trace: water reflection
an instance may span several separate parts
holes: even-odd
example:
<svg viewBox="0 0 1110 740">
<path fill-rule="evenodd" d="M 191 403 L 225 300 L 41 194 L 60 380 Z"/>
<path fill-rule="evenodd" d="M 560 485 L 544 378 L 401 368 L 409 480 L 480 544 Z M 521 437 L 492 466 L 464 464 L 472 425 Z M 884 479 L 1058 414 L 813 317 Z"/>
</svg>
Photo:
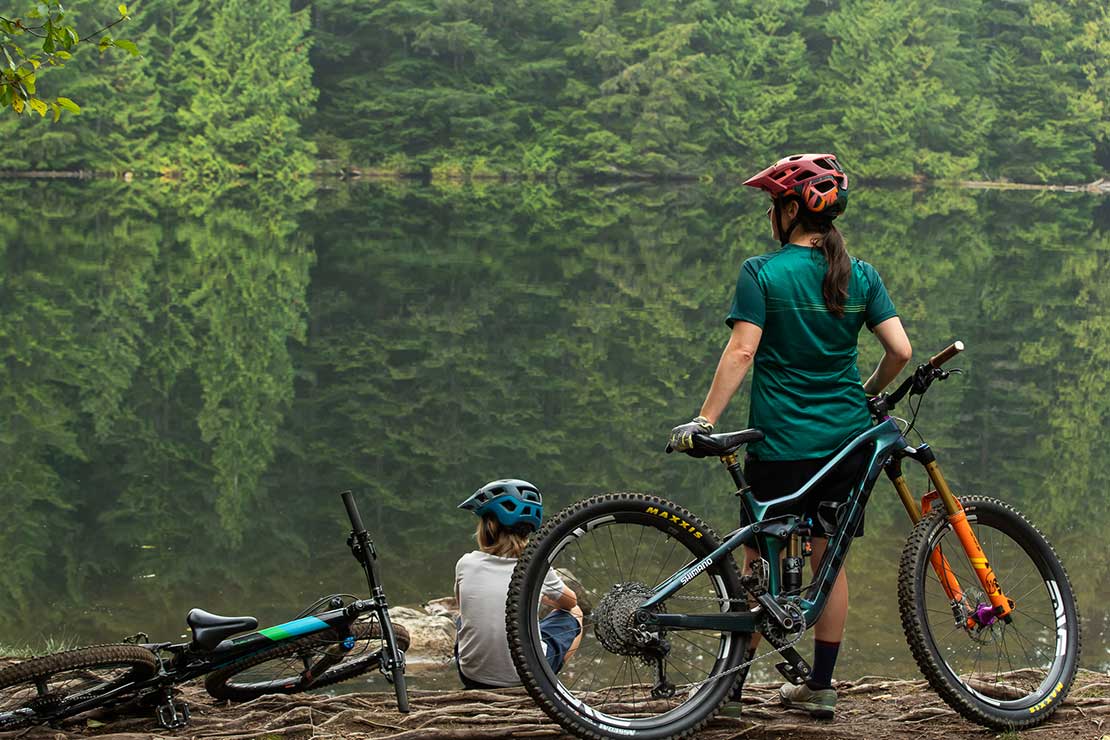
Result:
<svg viewBox="0 0 1110 740">
<path fill-rule="evenodd" d="M 487 479 L 515 475 L 538 483 L 553 507 L 605 490 L 636 490 L 673 497 L 725 531 L 733 526 L 736 503 L 720 465 L 660 455 L 666 429 L 698 407 L 727 334 L 722 319 L 741 260 L 771 247 L 757 195 L 725 187 L 553 189 L 542 184 L 442 189 L 408 185 L 371 185 L 308 193 L 237 192 L 196 201 L 143 185 L 0 182 L 3 288 L 0 292 L 0 501 L 3 505 L 0 643 L 34 643 L 46 636 L 105 641 L 141 630 L 168 640 L 183 632 L 183 615 L 191 606 L 281 621 L 319 595 L 363 587 L 347 551 L 337 490 L 354 487 L 381 551 L 393 603 L 415 602 L 450 592 L 454 559 L 470 547 L 471 521 L 454 505 Z M 844 223 L 851 251 L 879 267 L 920 356 L 962 337 L 966 374 L 932 392 L 918 422 L 959 490 L 1003 497 L 1028 513 L 1056 545 L 1070 571 L 1085 619 L 1086 667 L 1108 665 L 1105 594 L 1110 576 L 1105 544 L 1107 471 L 1101 463 L 1110 374 L 1110 236 L 1096 218 L 1097 199 L 1086 195 L 861 189 Z M 896 562 L 909 523 L 882 481 L 868 513 L 868 533 L 850 556 L 852 608 L 840 674 L 915 675 L 896 614 Z M 744 426 L 747 401 L 739 398 L 722 424 Z M 878 345 L 870 341 L 861 353 L 866 364 L 878 360 Z"/>
</svg>

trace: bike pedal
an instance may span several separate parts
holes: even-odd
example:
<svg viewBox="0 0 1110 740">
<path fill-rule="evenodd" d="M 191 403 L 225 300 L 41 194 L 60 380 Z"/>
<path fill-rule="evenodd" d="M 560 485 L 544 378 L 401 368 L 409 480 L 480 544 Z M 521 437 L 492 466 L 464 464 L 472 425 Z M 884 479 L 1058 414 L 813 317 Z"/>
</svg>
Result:
<svg viewBox="0 0 1110 740">
<path fill-rule="evenodd" d="M 188 724 L 190 717 L 188 705 L 184 703 L 170 703 L 157 706 L 157 714 L 160 725 L 166 729 L 178 729 L 184 727 Z"/>
<path fill-rule="evenodd" d="M 776 669 L 793 685 L 800 685 L 805 682 L 809 674 L 808 665 L 802 664 L 806 670 L 804 674 L 798 670 L 794 666 L 789 663 L 784 661 L 775 665 Z"/>
</svg>

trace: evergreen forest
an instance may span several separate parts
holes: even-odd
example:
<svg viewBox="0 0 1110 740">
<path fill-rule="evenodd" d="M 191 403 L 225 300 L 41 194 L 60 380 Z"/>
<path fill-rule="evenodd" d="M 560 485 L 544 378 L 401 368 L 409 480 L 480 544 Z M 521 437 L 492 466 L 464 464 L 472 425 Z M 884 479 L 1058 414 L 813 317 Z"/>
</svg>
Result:
<svg viewBox="0 0 1110 740">
<path fill-rule="evenodd" d="M 726 178 L 749 174 L 788 152 L 835 151 L 852 175 L 866 180 L 985 179 L 1037 183 L 1087 183 L 1110 171 L 1110 8 L 1104 0 L 534 0 L 294 0 L 139 0 L 128 5 L 129 21 L 116 29 L 142 52 L 137 58 L 91 50 L 40 76 L 40 93 L 72 97 L 83 110 L 53 124 L 30 112 L 0 116 L 0 137 L 9 142 L 2 167 L 8 170 L 80 170 L 167 176 L 210 183 L 252 179 L 295 179 L 314 172 L 358 171 L 441 177 Z M 84 28 L 114 13 L 114 3 L 81 2 L 66 10 Z"/>
</svg>

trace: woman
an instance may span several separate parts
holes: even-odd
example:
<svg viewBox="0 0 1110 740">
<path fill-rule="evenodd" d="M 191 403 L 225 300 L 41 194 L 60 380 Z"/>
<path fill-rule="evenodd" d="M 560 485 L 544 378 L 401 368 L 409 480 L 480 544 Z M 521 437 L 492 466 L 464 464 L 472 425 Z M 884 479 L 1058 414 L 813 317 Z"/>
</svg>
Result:
<svg viewBox="0 0 1110 740">
<path fill-rule="evenodd" d="M 833 154 L 802 154 L 782 159 L 743 183 L 767 191 L 772 234 L 782 245 L 779 250 L 748 259 L 742 266 L 727 323 L 732 332 L 698 417 L 671 430 L 671 447 L 689 451 L 694 433 L 710 433 L 749 369 L 754 365 L 749 425 L 765 431 L 765 440 L 750 445 L 744 469 L 754 496 L 764 501 L 795 492 L 830 459 L 842 444 L 871 426 L 865 396 L 878 393 L 895 378 L 911 357 L 911 346 L 879 275 L 871 265 L 849 256 L 833 220 L 845 210 L 848 188 L 846 175 Z M 842 569 L 815 629 L 813 672 L 803 685 L 786 684 L 779 690 L 782 703 L 821 718 L 832 718 L 837 698 L 831 679 L 843 634 L 848 604 L 847 576 Z M 813 568 L 815 573 L 837 523 L 836 508 L 847 498 L 866 451 L 850 456 L 793 508 L 776 508 L 775 515 L 796 514 L 813 520 Z M 857 338 L 864 324 L 876 335 L 885 352 L 877 368 L 861 386 L 857 361 Z M 749 547 L 747 555 L 749 563 L 759 555 Z"/>
<path fill-rule="evenodd" d="M 485 689 L 521 685 L 509 652 L 506 631 L 505 607 L 511 576 L 517 560 L 527 545 L 529 535 L 539 527 L 542 519 L 542 498 L 537 488 L 524 480 L 504 479 L 488 483 L 458 506 L 474 512 L 479 518 L 476 534 L 479 549 L 463 555 L 455 566 L 455 593 L 460 612 L 455 650 L 460 680 L 467 689 Z M 544 583 L 543 602 L 554 609 L 539 623 L 547 660 L 553 671 L 558 673 L 577 648 L 581 639 L 583 615 L 574 593 L 554 571 L 549 571 Z"/>
</svg>

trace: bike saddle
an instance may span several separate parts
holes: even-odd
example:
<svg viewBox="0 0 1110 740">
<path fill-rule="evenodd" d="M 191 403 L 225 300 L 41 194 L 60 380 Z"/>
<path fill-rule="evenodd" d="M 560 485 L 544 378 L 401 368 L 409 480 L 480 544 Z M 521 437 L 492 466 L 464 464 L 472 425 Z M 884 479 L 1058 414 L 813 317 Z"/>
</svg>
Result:
<svg viewBox="0 0 1110 740">
<path fill-rule="evenodd" d="M 714 434 L 693 434 L 693 448 L 687 453 L 695 457 L 722 456 L 734 453 L 744 444 L 764 440 L 764 433 L 758 429 L 751 428 L 738 431 Z"/>
<path fill-rule="evenodd" d="M 258 620 L 251 616 L 228 617 L 212 614 L 197 608 L 190 610 L 186 618 L 187 625 L 193 630 L 193 647 L 203 651 L 209 651 L 213 649 L 224 639 L 238 633 L 257 628 Z"/>
</svg>

